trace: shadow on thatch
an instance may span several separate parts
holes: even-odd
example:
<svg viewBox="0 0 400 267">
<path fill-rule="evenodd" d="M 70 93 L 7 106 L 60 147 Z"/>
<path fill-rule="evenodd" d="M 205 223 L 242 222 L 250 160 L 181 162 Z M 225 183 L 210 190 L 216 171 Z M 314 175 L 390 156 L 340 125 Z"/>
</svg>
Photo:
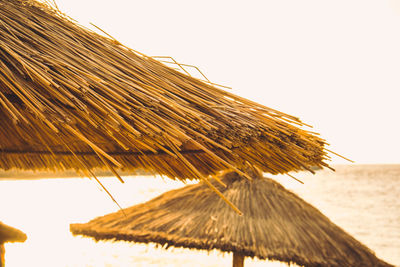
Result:
<svg viewBox="0 0 400 267">
<path fill-rule="evenodd" d="M 315 208 L 273 180 L 260 177 L 250 181 L 234 173 L 227 173 L 222 180 L 227 186 L 227 188 L 214 184 L 227 198 L 243 212 L 243 216 L 239 216 L 211 191 L 207 186 L 202 184 L 190 185 L 180 189 L 169 191 L 150 201 L 125 209 L 125 217 L 121 211 L 97 218 L 85 224 L 71 224 L 71 233 L 89 236 L 97 240 L 107 239 L 149 243 L 154 242 L 167 247 L 172 246 L 208 250 L 216 249 L 227 252 L 233 252 L 240 255 L 262 259 L 275 260 L 307 266 L 392 266 L 377 258 L 372 251 L 337 226 Z"/>
</svg>

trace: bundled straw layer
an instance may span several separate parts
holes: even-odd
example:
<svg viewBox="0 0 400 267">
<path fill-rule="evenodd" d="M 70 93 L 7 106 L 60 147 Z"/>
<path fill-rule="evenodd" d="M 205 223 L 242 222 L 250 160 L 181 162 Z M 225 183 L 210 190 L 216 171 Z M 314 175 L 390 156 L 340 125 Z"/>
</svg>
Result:
<svg viewBox="0 0 400 267">
<path fill-rule="evenodd" d="M 325 142 L 315 134 L 301 129 L 302 123 L 296 118 L 242 98 L 174 70 L 151 58 L 133 51 L 114 40 L 99 35 L 74 23 L 59 12 L 37 2 L 17 0 L 0 0 L 0 169 L 58 170 L 73 169 L 87 173 L 95 167 L 130 170 L 141 169 L 179 179 L 197 179 L 224 169 L 238 168 L 249 162 L 266 172 L 275 174 L 326 166 L 324 160 L 328 158 L 324 149 Z"/>
<path fill-rule="evenodd" d="M 377 258 L 373 252 L 332 222 L 315 208 L 273 180 L 255 176 L 251 182 L 235 173 L 228 173 L 221 180 L 228 186 L 224 188 L 215 182 L 216 187 L 235 205 L 243 212 L 243 216 L 239 216 L 211 191 L 208 187 L 202 183 L 167 192 L 145 203 L 134 206 L 118 212 L 99 217 L 85 224 L 71 224 L 71 233 L 92 237 L 96 240 L 120 240 L 147 243 L 153 242 L 168 248 L 169 246 L 209 250 L 217 249 L 226 252 L 232 252 L 245 256 L 281 261 L 311 267 L 325 266 L 329 267 L 358 266 L 392 266 Z"/>
</svg>

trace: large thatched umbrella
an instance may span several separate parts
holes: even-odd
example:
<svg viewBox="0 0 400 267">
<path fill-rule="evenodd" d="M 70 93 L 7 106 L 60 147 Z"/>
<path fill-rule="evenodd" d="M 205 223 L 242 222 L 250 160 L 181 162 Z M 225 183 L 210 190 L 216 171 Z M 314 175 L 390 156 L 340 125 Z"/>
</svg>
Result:
<svg viewBox="0 0 400 267">
<path fill-rule="evenodd" d="M 266 172 L 274 174 L 326 166 L 325 141 L 313 133 L 302 129 L 303 124 L 296 118 L 245 99 L 177 71 L 153 59 L 123 46 L 115 40 L 101 36 L 76 24 L 58 11 L 34 1 L 22 0 L 0 0 L 0 169 L 58 170 L 73 169 L 87 173 L 95 167 L 130 170 L 143 169 L 175 179 L 202 179 L 221 170 L 240 167 L 249 162 Z"/>
<path fill-rule="evenodd" d="M 256 257 L 260 259 L 275 260 L 307 266 L 333 266 L 337 267 L 350 266 L 392 266 L 377 258 L 372 251 L 337 226 L 315 208 L 273 180 L 254 175 L 253 181 L 249 181 L 243 177 L 233 172 L 225 175 L 221 180 L 228 186 L 225 188 L 215 184 L 222 193 L 243 212 L 243 216 L 238 215 L 226 205 L 204 184 L 191 185 L 165 193 L 151 201 L 125 209 L 125 217 L 121 211 L 97 218 L 85 224 L 71 224 L 71 233 L 89 236 L 97 240 L 119 240 L 148 243 L 153 242 L 161 245 L 209 250 L 215 249 L 234 253 L 234 266 L 243 266 L 243 257 Z"/>
<path fill-rule="evenodd" d="M 5 252 L 4 243 L 9 242 L 24 242 L 27 238 L 26 234 L 21 231 L 17 229 L 0 222 L 0 267 L 3 267 L 5 263 L 4 262 L 4 258 Z"/>
</svg>

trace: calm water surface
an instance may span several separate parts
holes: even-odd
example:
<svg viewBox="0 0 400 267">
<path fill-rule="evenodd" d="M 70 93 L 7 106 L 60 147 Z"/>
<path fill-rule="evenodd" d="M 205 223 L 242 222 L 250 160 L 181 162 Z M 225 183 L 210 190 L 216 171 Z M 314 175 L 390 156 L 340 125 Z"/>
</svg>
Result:
<svg viewBox="0 0 400 267">
<path fill-rule="evenodd" d="M 125 242 L 95 242 L 88 238 L 74 237 L 69 232 L 69 223 L 85 222 L 95 217 L 118 210 L 118 208 L 97 185 L 95 181 L 79 178 L 67 179 L 19 180 L 0 180 L 0 220 L 22 230 L 28 234 L 28 240 L 24 243 L 6 244 L 6 257 L 7 267 L 37 266 L 46 267 L 94 267 L 157 266 L 231 266 L 231 255 L 214 251 L 210 253 L 195 250 L 179 249 L 164 250 L 153 245 L 134 244 Z M 274 177 L 287 188 L 293 191 L 318 208 L 333 221 L 370 248 L 381 258 L 400 267 L 400 165 L 353 165 L 351 166 L 336 166 L 336 172 L 325 170 L 313 175 L 306 173 L 299 173 L 294 175 L 304 181 L 304 186 L 285 176 Z M 183 186 L 182 183 L 153 177 L 126 177 L 125 184 L 119 183 L 116 179 L 104 178 L 103 182 L 116 198 L 122 207 L 127 207 L 150 199 L 166 191 Z M 246 259 L 245 266 L 287 266 L 280 263 Z"/>
</svg>

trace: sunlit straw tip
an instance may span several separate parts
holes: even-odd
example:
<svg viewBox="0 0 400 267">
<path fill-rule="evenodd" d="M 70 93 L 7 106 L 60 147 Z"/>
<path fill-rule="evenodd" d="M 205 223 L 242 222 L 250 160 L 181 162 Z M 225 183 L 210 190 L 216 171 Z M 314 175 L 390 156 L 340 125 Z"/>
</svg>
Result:
<svg viewBox="0 0 400 267">
<path fill-rule="evenodd" d="M 326 148 L 325 149 L 325 150 L 339 157 L 348 161 L 352 163 L 354 163 L 356 162 L 343 156 L 330 150 Z"/>
<path fill-rule="evenodd" d="M 285 174 L 298 182 L 302 184 L 304 184 L 304 182 L 295 177 L 288 173 Z"/>
<path fill-rule="evenodd" d="M 227 186 L 219 177 L 215 176 L 212 177 L 221 185 L 226 188 Z"/>
</svg>

